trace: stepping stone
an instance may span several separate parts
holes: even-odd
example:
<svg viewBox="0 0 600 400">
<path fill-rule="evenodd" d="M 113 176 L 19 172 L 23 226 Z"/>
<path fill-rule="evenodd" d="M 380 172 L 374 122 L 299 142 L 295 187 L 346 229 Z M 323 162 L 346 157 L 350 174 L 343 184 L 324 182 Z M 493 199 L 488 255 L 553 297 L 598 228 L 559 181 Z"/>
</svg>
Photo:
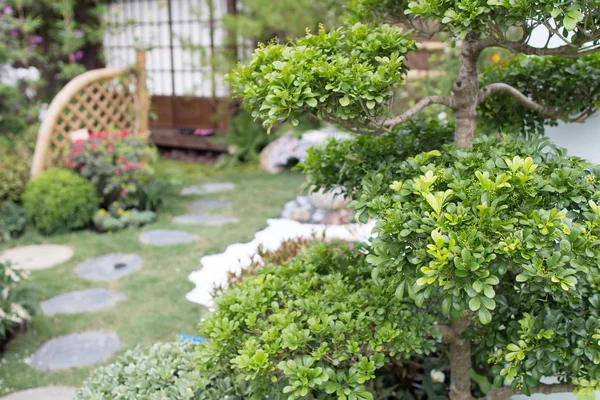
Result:
<svg viewBox="0 0 600 400">
<path fill-rule="evenodd" d="M 61 245 L 32 245 L 8 249 L 0 254 L 0 261 L 9 261 L 13 264 L 28 270 L 37 270 L 46 269 L 65 262 L 73 256 L 73 251 L 70 247 Z"/>
<path fill-rule="evenodd" d="M 222 208 L 230 208 L 234 205 L 232 201 L 227 201 L 215 199 L 204 199 L 193 202 L 189 207 L 190 212 L 197 212 L 207 210 Z"/>
<path fill-rule="evenodd" d="M 182 231 L 168 230 L 153 230 L 144 232 L 139 235 L 139 239 L 142 243 L 147 244 L 159 246 L 167 246 L 186 243 L 189 243 L 195 240 L 195 236 L 187 232 Z"/>
<path fill-rule="evenodd" d="M 46 386 L 48 387 L 43 387 L 16 392 L 4 397 L 0 397 L 0 400 L 73 400 L 76 395 L 77 389 L 73 387 L 59 386 Z"/>
<path fill-rule="evenodd" d="M 173 218 L 173 222 L 181 224 L 192 225 L 219 226 L 229 224 L 238 223 L 239 221 L 237 218 L 218 215 L 187 214 Z"/>
<path fill-rule="evenodd" d="M 235 185 L 230 182 L 222 182 L 220 183 L 209 183 L 205 184 L 195 185 L 182 189 L 180 194 L 184 196 L 193 195 L 200 195 L 211 194 L 228 191 L 231 191 L 235 189 Z"/>
<path fill-rule="evenodd" d="M 44 314 L 50 316 L 60 314 L 90 313 L 109 309 L 116 305 L 118 302 L 126 300 L 126 296 L 121 292 L 97 288 L 71 292 L 62 294 L 49 299 L 41 303 L 40 306 Z"/>
<path fill-rule="evenodd" d="M 82 333 L 72 334 L 55 338 L 44 343 L 31 358 L 30 365 L 37 370 L 42 372 L 60 370 L 75 368 L 94 365 L 107 360 L 120 348 L 121 344 L 120 340 L 115 332 L 91 331 Z"/>
<path fill-rule="evenodd" d="M 77 275 L 82 278 L 94 281 L 111 281 L 116 280 L 123 276 L 131 273 L 139 269 L 142 264 L 142 260 L 138 255 L 132 254 L 119 254 L 115 253 L 106 255 L 96 258 L 87 260 L 77 266 L 76 271 Z"/>
</svg>

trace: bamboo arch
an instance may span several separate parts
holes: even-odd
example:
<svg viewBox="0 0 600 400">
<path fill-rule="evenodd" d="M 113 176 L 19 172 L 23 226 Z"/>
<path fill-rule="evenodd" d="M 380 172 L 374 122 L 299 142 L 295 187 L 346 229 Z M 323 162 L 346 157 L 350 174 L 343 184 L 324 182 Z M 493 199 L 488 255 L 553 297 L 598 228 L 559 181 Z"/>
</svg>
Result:
<svg viewBox="0 0 600 400">
<path fill-rule="evenodd" d="M 128 130 L 136 132 L 148 132 L 149 101 L 146 86 L 146 50 L 136 50 L 136 67 L 129 69 L 105 68 L 87 71 L 70 81 L 53 99 L 44 118 L 38 134 L 30 176 L 35 177 L 49 166 L 58 162 L 65 148 L 71 146 L 71 133 L 85 128 L 91 133 L 112 130 Z"/>
</svg>

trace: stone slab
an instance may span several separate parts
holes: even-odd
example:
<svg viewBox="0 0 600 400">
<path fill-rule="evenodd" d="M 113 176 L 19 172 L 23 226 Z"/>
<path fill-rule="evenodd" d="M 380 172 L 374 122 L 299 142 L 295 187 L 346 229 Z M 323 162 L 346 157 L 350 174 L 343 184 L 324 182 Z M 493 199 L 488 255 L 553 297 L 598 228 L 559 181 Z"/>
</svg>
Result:
<svg viewBox="0 0 600 400">
<path fill-rule="evenodd" d="M 0 253 L 0 261 L 9 261 L 13 264 L 28 270 L 37 270 L 46 269 L 65 262 L 69 260 L 73 255 L 73 251 L 69 246 L 59 245 L 45 244 L 47 245 L 34 245 L 12 248 Z"/>
<path fill-rule="evenodd" d="M 222 226 L 228 224 L 234 224 L 239 222 L 238 218 L 218 215 L 189 214 L 184 215 L 178 216 L 173 219 L 173 222 L 180 224 L 191 225 L 216 226 Z"/>
<path fill-rule="evenodd" d="M 231 191 L 235 189 L 235 184 L 228 182 L 220 182 L 218 183 L 209 183 L 190 186 L 185 188 L 181 190 L 181 195 L 185 196 L 192 195 L 202 195 L 218 193 L 227 191 Z"/>
<path fill-rule="evenodd" d="M 0 397 L 0 400 L 74 400 L 77 390 L 75 387 L 57 386 L 46 386 L 48 387 L 43 387 L 16 392 L 4 397 Z"/>
<path fill-rule="evenodd" d="M 188 243 L 195 241 L 195 236 L 190 233 L 182 231 L 168 230 L 152 230 L 150 231 L 143 232 L 139 235 L 139 239 L 142 243 L 151 245 L 160 246 L 167 246 Z"/>
<path fill-rule="evenodd" d="M 121 343 L 119 338 L 115 332 L 93 331 L 72 334 L 55 338 L 44 343 L 31 358 L 30 365 L 35 369 L 43 372 L 69 369 L 94 365 L 108 360 L 120 347 Z"/>
<path fill-rule="evenodd" d="M 98 288 L 69 292 L 53 297 L 45 301 L 40 304 L 41 309 L 44 314 L 50 316 L 60 314 L 68 314 L 89 313 L 106 310 L 115 306 L 118 302 L 126 300 L 126 296 L 121 292 Z"/>
<path fill-rule="evenodd" d="M 77 275 L 82 278 L 94 281 L 111 281 L 116 280 L 125 275 L 127 275 L 141 268 L 142 260 L 138 255 L 132 254 L 111 253 L 100 257 L 87 260 L 77 266 L 76 271 Z"/>
<path fill-rule="evenodd" d="M 233 206 L 233 202 L 229 201 L 214 199 L 202 199 L 192 203 L 189 207 L 190 212 L 200 212 L 205 210 L 209 210 L 223 208 L 230 208 Z"/>
</svg>

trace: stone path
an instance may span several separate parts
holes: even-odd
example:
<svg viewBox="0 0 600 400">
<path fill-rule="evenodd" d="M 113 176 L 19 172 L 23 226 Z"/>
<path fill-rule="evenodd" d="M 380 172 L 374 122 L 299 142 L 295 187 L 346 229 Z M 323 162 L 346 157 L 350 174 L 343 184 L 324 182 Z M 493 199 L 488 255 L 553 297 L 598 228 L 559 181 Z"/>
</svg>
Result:
<svg viewBox="0 0 600 400">
<path fill-rule="evenodd" d="M 0 400 L 73 400 L 76 394 L 77 389 L 73 387 L 59 386 L 49 386 L 16 392 L 4 397 L 0 397 Z"/>
<path fill-rule="evenodd" d="M 107 360 L 121 347 L 121 341 L 115 332 L 91 331 L 82 333 L 72 334 L 55 338 L 48 341 L 41 346 L 31 358 L 30 365 L 37 370 L 42 372 L 60 370 L 94 365 Z"/>
<path fill-rule="evenodd" d="M 181 190 L 180 194 L 184 196 L 195 195 L 202 195 L 211 194 L 228 191 L 231 191 L 235 189 L 235 184 L 228 182 L 221 182 L 219 183 L 211 183 L 195 185 L 185 188 Z"/>
<path fill-rule="evenodd" d="M 180 224 L 191 225 L 216 226 L 222 226 L 228 224 L 235 224 L 239 222 L 238 218 L 219 215 L 190 214 L 186 214 L 174 218 L 173 222 Z"/>
<path fill-rule="evenodd" d="M 216 285 L 226 285 L 228 272 L 238 272 L 250 264 L 252 257 L 256 255 L 257 246 L 261 245 L 267 250 L 275 250 L 287 239 L 298 237 L 310 237 L 314 234 L 320 236 L 325 232 L 327 238 L 334 238 L 352 241 L 365 241 L 369 238 L 374 222 L 369 224 L 361 225 L 356 224 L 327 226 L 319 224 L 304 224 L 286 219 L 269 219 L 267 228 L 256 233 L 252 242 L 233 244 L 227 247 L 223 253 L 205 256 L 200 259 L 201 269 L 190 274 L 188 279 L 197 286 L 185 296 L 187 300 L 211 308 L 215 307 L 210 293 Z"/>
<path fill-rule="evenodd" d="M 234 202 L 229 201 L 214 199 L 202 199 L 194 202 L 188 207 L 191 213 L 201 212 L 207 210 L 217 209 L 224 208 L 229 208 L 233 207 Z"/>
<path fill-rule="evenodd" d="M 77 275 L 82 278 L 94 281 L 112 281 L 129 274 L 141 268 L 142 260 L 138 255 L 132 254 L 118 254 L 109 254 L 96 258 L 87 260 L 77 266 L 76 271 Z"/>
<path fill-rule="evenodd" d="M 97 288 L 84 290 L 75 291 L 58 295 L 45 301 L 40 304 L 41 309 L 44 314 L 50 316 L 60 314 L 90 313 L 109 309 L 115 306 L 118 302 L 126 300 L 126 296 L 121 292 Z"/>
<path fill-rule="evenodd" d="M 152 230 L 144 232 L 139 235 L 139 239 L 142 243 L 151 245 L 160 246 L 168 246 L 173 245 L 193 242 L 196 238 L 190 233 L 182 231 L 168 230 Z"/>
<path fill-rule="evenodd" d="M 19 247 L 6 250 L 0 254 L 0 261 L 8 261 L 22 268 L 29 270 L 39 270 L 49 268 L 67 261 L 73 256 L 73 250 L 67 246 L 46 244 L 48 245 L 35 245 Z"/>
</svg>

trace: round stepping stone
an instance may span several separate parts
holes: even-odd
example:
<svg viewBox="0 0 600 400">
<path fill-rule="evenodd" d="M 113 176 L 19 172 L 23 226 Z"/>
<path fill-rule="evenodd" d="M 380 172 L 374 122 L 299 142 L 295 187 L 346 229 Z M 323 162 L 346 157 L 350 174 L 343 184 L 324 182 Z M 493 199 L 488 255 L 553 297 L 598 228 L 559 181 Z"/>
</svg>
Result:
<svg viewBox="0 0 600 400">
<path fill-rule="evenodd" d="M 28 270 L 39 270 L 49 268 L 67 261 L 73 256 L 73 251 L 70 247 L 62 245 L 32 245 L 8 249 L 0 254 L 0 261 L 9 261 L 13 264 Z"/>
<path fill-rule="evenodd" d="M 153 230 L 144 232 L 139 235 L 139 239 L 142 243 L 151 245 L 160 246 L 167 246 L 186 243 L 189 243 L 195 240 L 195 236 L 187 232 L 182 231 L 168 230 Z"/>
<path fill-rule="evenodd" d="M 115 253 L 106 255 L 96 258 L 87 260 L 77 266 L 76 271 L 77 275 L 82 278 L 94 281 L 109 281 L 116 280 L 123 276 L 131 273 L 139 269 L 142 264 L 142 259 L 138 256 L 134 254 L 119 254 Z"/>
<path fill-rule="evenodd" d="M 181 195 L 185 196 L 190 195 L 200 195 L 211 194 L 228 191 L 231 191 L 235 189 L 235 185 L 230 182 L 221 182 L 219 183 L 210 183 L 190 186 L 185 188 L 181 190 Z"/>
<path fill-rule="evenodd" d="M 48 387 L 43 387 L 16 392 L 4 397 L 0 397 L 0 400 L 74 400 L 77 390 L 75 387 L 57 386 L 46 386 Z"/>
<path fill-rule="evenodd" d="M 232 201 L 227 201 L 215 199 L 204 199 L 193 202 L 189 207 L 190 212 L 197 212 L 207 210 L 222 208 L 230 208 L 234 205 Z"/>
<path fill-rule="evenodd" d="M 30 365 L 38 371 L 51 371 L 68 369 L 94 365 L 100 363 L 109 359 L 113 353 L 117 351 L 121 345 L 120 339 L 115 332 L 91 331 L 82 333 L 72 334 L 55 338 L 48 341 L 41 346 L 31 358 Z"/>
<path fill-rule="evenodd" d="M 40 306 L 44 314 L 50 316 L 60 314 L 90 313 L 109 309 L 116 305 L 118 302 L 126 300 L 126 296 L 121 292 L 97 288 L 71 292 L 62 294 L 49 299 L 41 303 Z"/>
<path fill-rule="evenodd" d="M 172 220 L 176 223 L 190 225 L 218 226 L 240 222 L 237 218 L 218 215 L 187 214 L 173 218 L 175 219 Z"/>
</svg>

